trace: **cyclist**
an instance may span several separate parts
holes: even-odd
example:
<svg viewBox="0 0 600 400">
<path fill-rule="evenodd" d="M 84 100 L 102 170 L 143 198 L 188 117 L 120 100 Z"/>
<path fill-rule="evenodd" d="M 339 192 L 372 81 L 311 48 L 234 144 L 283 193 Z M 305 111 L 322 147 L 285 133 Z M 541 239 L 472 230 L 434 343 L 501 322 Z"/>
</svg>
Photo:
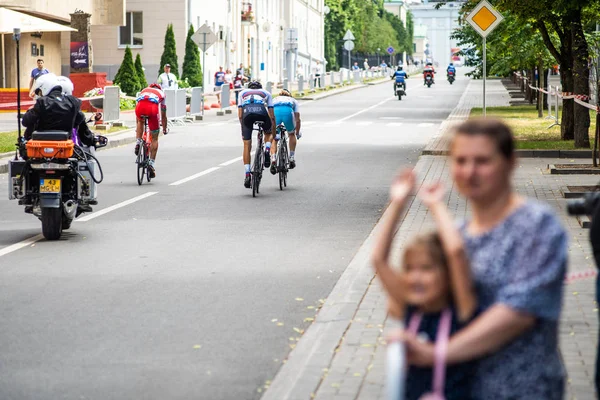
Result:
<svg viewBox="0 0 600 400">
<path fill-rule="evenodd" d="M 293 169 L 296 165 L 294 156 L 298 138 L 299 140 L 301 136 L 300 130 L 301 122 L 298 102 L 293 98 L 289 90 L 283 89 L 273 101 L 275 120 L 277 125 L 283 122 L 289 135 L 290 156 L 289 163 L 289 168 Z M 270 172 L 274 175 L 277 173 L 275 163 L 275 158 L 276 146 L 272 146 L 271 157 L 271 163 Z"/>
<path fill-rule="evenodd" d="M 394 96 L 396 93 L 396 87 L 400 82 L 404 87 L 405 93 L 406 91 L 406 81 L 404 80 L 408 79 L 408 74 L 404 71 L 402 66 L 398 66 L 397 69 L 392 77 L 394 80 L 395 78 L 394 87 Z"/>
<path fill-rule="evenodd" d="M 275 118 L 273 110 L 273 100 L 271 94 L 262 88 L 262 84 L 256 80 L 249 83 L 248 88 L 241 91 L 239 95 L 238 108 L 238 115 L 241 126 L 243 143 L 243 161 L 245 168 L 245 176 L 244 185 L 247 189 L 251 187 L 251 169 L 250 162 L 251 158 L 252 134 L 254 123 L 259 122 L 263 122 L 263 128 L 265 135 L 265 144 L 264 167 L 269 168 L 271 164 L 270 154 L 271 150 L 272 134 L 272 128 L 275 124 Z"/>
<path fill-rule="evenodd" d="M 165 95 L 160 85 L 153 83 L 142 90 L 138 95 L 136 100 L 137 102 L 135 112 L 137 118 L 135 154 L 139 154 L 141 144 L 143 143 L 142 137 L 144 125 L 142 117 L 144 116 L 148 117 L 148 127 L 152 136 L 152 140 L 150 152 L 148 171 L 151 179 L 156 176 L 155 167 L 155 163 L 158 147 L 158 140 L 160 127 L 158 118 L 160 109 L 161 119 L 164 135 L 168 134 L 167 127 L 167 120 L 165 99 Z"/>
</svg>

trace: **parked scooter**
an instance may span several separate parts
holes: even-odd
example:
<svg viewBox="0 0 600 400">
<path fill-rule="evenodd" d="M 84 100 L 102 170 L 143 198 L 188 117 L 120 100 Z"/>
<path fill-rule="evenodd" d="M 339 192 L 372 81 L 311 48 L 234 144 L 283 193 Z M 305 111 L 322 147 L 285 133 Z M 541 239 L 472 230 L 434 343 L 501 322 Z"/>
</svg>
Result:
<svg viewBox="0 0 600 400">
<path fill-rule="evenodd" d="M 63 230 L 69 229 L 73 220 L 82 213 L 92 211 L 91 205 L 97 204 L 97 186 L 103 179 L 103 173 L 100 164 L 91 149 L 107 146 L 108 140 L 103 136 L 97 136 L 93 147 L 86 149 L 80 145 L 76 132 L 52 131 L 33 132 L 30 141 L 19 140 L 18 151 L 21 156 L 8 162 L 9 190 L 9 200 L 17 199 L 20 205 L 24 205 L 26 213 L 33 214 L 41 220 L 43 236 L 49 240 L 59 240 Z"/>
</svg>

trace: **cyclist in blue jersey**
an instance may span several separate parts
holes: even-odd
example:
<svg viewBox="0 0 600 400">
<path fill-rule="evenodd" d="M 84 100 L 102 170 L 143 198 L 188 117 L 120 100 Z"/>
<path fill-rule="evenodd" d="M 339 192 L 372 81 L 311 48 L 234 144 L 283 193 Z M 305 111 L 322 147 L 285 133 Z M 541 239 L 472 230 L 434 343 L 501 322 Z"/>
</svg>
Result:
<svg viewBox="0 0 600 400">
<path fill-rule="evenodd" d="M 301 136 L 300 130 L 301 126 L 301 122 L 298 102 L 293 98 L 291 94 L 287 89 L 283 89 L 279 94 L 279 96 L 275 98 L 273 102 L 276 125 L 283 123 L 289 135 L 289 145 L 290 149 L 289 168 L 292 169 L 296 167 L 295 156 L 297 141 Z M 277 173 L 275 163 L 275 154 L 276 146 L 273 146 L 270 172 L 274 175 Z"/>
<path fill-rule="evenodd" d="M 394 86 L 394 96 L 396 93 L 396 85 L 399 84 L 403 84 L 405 92 L 406 92 L 406 81 L 404 80 L 408 79 L 408 74 L 404 71 L 402 66 L 398 66 L 397 69 L 391 79 L 395 79 Z"/>
<path fill-rule="evenodd" d="M 254 123 L 259 122 L 263 122 L 263 127 L 265 135 L 265 150 L 264 167 L 269 168 L 271 164 L 270 151 L 271 153 L 272 132 L 272 128 L 275 124 L 275 118 L 273 110 L 273 102 L 271 94 L 262 88 L 262 84 L 256 80 L 249 83 L 248 88 L 241 91 L 239 95 L 238 104 L 238 116 L 240 121 L 244 146 L 243 151 L 243 161 L 245 169 L 245 176 L 244 185 L 247 189 L 251 187 L 251 168 L 250 164 L 251 158 L 252 136 Z"/>
</svg>

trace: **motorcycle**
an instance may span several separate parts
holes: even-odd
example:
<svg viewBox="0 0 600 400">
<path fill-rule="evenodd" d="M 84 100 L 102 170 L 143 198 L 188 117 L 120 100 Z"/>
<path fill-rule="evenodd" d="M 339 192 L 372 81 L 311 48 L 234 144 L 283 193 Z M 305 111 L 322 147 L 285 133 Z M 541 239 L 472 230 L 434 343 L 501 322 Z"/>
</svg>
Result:
<svg viewBox="0 0 600 400">
<path fill-rule="evenodd" d="M 73 220 L 81 214 L 92 211 L 91 205 L 97 204 L 97 184 L 102 183 L 103 173 L 100 164 L 91 149 L 86 149 L 80 145 L 76 132 L 54 131 L 35 131 L 29 141 L 19 140 L 18 153 L 22 156 L 8 162 L 9 192 L 9 200 L 18 200 L 19 205 L 24 205 L 26 213 L 32 214 L 41 220 L 43 236 L 48 240 L 59 240 L 63 230 L 69 229 Z M 105 147 L 109 140 L 103 136 L 96 136 L 93 148 Z M 100 178 L 95 177 L 99 172 Z"/>
<path fill-rule="evenodd" d="M 432 73 L 429 73 L 425 75 L 425 84 L 426 84 L 429 89 L 433 83 L 433 77 Z"/>
<path fill-rule="evenodd" d="M 447 75 L 448 82 L 452 85 L 455 80 L 455 76 L 454 72 L 448 72 Z"/>
<path fill-rule="evenodd" d="M 404 82 L 396 82 L 395 85 L 395 93 L 398 97 L 399 100 L 402 100 L 402 96 L 405 96 L 406 94 L 406 86 Z"/>
</svg>

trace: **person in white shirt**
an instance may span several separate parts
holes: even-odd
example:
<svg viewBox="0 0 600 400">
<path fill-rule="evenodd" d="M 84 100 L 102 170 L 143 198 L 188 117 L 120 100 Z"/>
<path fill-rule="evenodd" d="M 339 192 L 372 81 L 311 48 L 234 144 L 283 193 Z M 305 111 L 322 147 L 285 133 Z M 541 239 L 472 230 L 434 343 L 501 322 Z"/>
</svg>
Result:
<svg viewBox="0 0 600 400">
<path fill-rule="evenodd" d="M 320 62 L 321 61 L 316 61 L 315 74 L 314 87 L 320 86 L 320 78 L 323 72 L 323 67 Z"/>
<path fill-rule="evenodd" d="M 171 68 L 170 64 L 165 64 L 164 69 L 164 73 L 160 74 L 156 82 L 161 86 L 162 90 L 173 89 L 178 89 L 177 77 L 171 72 Z"/>
<path fill-rule="evenodd" d="M 365 59 L 363 66 L 365 71 L 368 71 L 370 68 L 368 61 L 368 59 Z"/>
</svg>

